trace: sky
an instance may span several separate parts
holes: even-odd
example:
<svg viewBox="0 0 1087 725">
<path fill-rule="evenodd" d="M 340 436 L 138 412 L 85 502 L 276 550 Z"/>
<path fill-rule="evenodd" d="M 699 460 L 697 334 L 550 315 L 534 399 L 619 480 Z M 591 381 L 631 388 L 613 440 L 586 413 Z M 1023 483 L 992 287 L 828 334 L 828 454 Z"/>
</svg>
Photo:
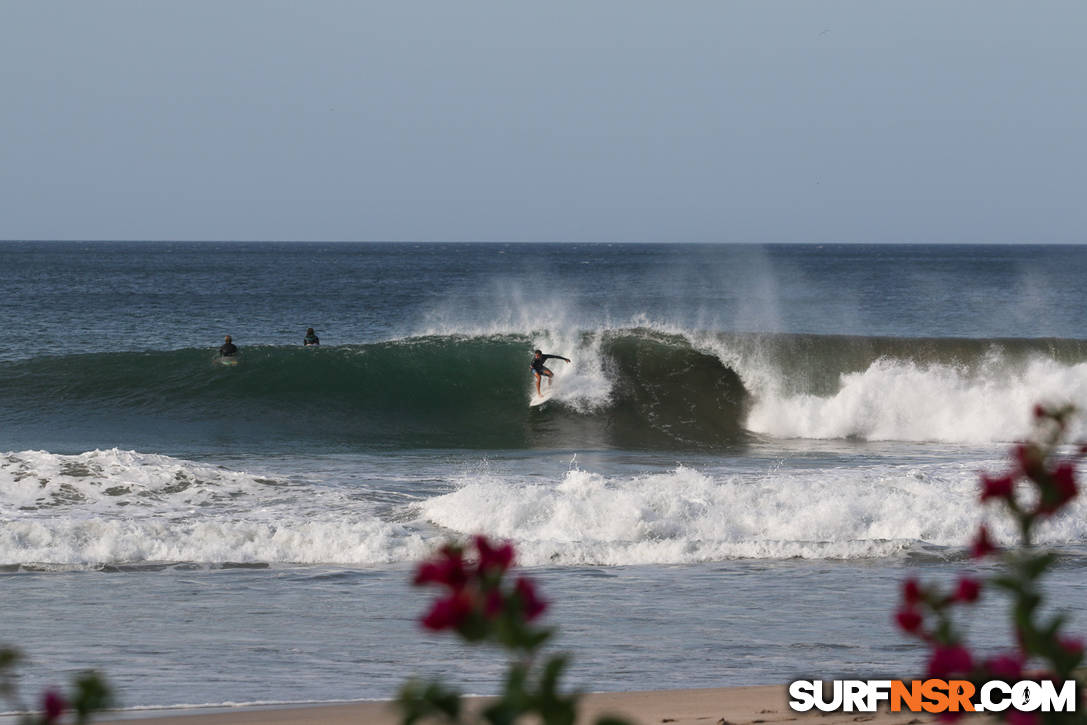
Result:
<svg viewBox="0 0 1087 725">
<path fill-rule="evenodd" d="M 0 0 L 0 239 L 694 242 L 858 242 L 1087 243 L 1087 3 L 989 0 L 730 0 L 529 2 L 192 0 L 169 2 L 101 0 Z"/>
</svg>

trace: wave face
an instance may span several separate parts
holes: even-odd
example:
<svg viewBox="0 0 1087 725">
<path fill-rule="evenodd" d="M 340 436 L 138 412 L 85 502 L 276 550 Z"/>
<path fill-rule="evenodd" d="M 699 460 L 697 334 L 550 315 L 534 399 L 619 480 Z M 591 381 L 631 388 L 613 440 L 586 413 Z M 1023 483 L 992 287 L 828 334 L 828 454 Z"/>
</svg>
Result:
<svg viewBox="0 0 1087 725">
<path fill-rule="evenodd" d="M 4 364 L 0 390 L 0 415 L 13 424 L 31 429 L 44 423 L 51 430 L 71 425 L 103 433 L 103 440 L 144 442 L 151 433 L 172 440 L 292 441 L 329 446 L 516 448 L 592 446 L 638 448 L 720 446 L 741 438 L 746 393 L 737 375 L 711 353 L 699 351 L 681 337 L 619 332 L 586 334 L 562 353 L 574 359 L 574 365 L 549 360 L 557 381 L 554 402 L 537 411 L 527 408 L 533 379 L 529 369 L 533 340 L 524 336 L 424 337 L 374 344 L 318 349 L 263 347 L 246 349 L 238 367 L 222 368 L 204 350 L 95 354 L 45 358 Z"/>
<path fill-rule="evenodd" d="M 438 335 L 336 348 L 256 347 L 246 349 L 237 368 L 217 367 L 207 350 L 91 354 L 37 358 L 0 364 L 0 422 L 15 439 L 8 445 L 88 448 L 93 445 L 141 448 L 200 444 L 317 448 L 524 448 L 721 449 L 756 437 L 963 442 L 978 443 L 1012 440 L 1025 434 L 1034 402 L 1068 400 L 1087 408 L 1087 342 L 1052 339 L 1023 340 L 910 339 L 797 335 L 741 335 L 645 327 L 586 331 L 562 337 L 550 334 Z M 574 362 L 548 361 L 556 376 L 554 400 L 538 410 L 527 408 L 533 382 L 527 365 L 534 346 L 570 357 Z"/>
</svg>

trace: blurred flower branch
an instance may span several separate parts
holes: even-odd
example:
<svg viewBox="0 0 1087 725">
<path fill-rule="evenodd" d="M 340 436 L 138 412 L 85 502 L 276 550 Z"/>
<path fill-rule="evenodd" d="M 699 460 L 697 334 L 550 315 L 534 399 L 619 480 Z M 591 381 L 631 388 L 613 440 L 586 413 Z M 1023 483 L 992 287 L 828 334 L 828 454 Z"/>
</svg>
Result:
<svg viewBox="0 0 1087 725">
<path fill-rule="evenodd" d="M 445 545 L 433 558 L 419 565 L 414 580 L 416 586 L 435 586 L 441 593 L 422 620 L 422 625 L 433 632 L 452 631 L 468 643 L 496 645 L 506 650 L 511 657 L 501 693 L 476 713 L 464 709 L 460 693 L 438 682 L 410 682 L 402 689 L 398 701 L 404 725 L 411 725 L 422 719 L 434 717 L 449 723 L 485 722 L 494 725 L 509 725 L 526 716 L 532 716 L 545 725 L 572 725 L 576 720 L 579 694 L 561 692 L 560 681 L 569 659 L 561 654 L 544 658 L 541 651 L 555 630 L 539 626 L 535 621 L 547 610 L 547 603 L 540 596 L 533 581 L 525 576 L 511 577 L 515 551 L 509 543 L 495 545 L 484 536 L 476 536 L 469 550 L 454 544 Z M 623 721 L 609 716 L 597 719 L 597 725 L 622 725 Z"/>
<path fill-rule="evenodd" d="M 1042 579 L 1056 567 L 1058 554 L 1035 546 L 1037 527 L 1063 512 L 1079 493 L 1075 467 L 1087 454 L 1087 446 L 1079 445 L 1069 452 L 1065 446 L 1073 407 L 1035 407 L 1035 433 L 1033 439 L 1014 446 L 1010 468 L 997 476 L 981 475 L 980 503 L 995 504 L 1015 521 L 1020 545 L 1004 550 L 994 542 L 987 526 L 981 524 L 970 550 L 974 559 L 1000 559 L 1002 572 L 984 581 L 964 574 L 950 590 L 909 577 L 903 584 L 901 605 L 894 617 L 900 629 L 924 642 L 929 648 L 928 677 L 965 679 L 978 683 L 993 680 L 1012 682 L 1025 679 L 1060 682 L 1075 679 L 1084 660 L 1085 641 L 1066 633 L 1066 616 L 1043 609 Z M 986 590 L 1001 590 L 1010 597 L 1012 630 L 1016 644 L 1004 652 L 981 660 L 969 647 L 953 615 L 958 608 L 976 603 Z M 1018 725 L 1037 723 L 1087 722 L 1087 709 L 1083 708 L 1084 682 L 1079 680 L 1076 712 L 1023 712 L 1010 708 L 997 715 Z"/>
<path fill-rule="evenodd" d="M 35 711 L 20 701 L 16 685 L 16 667 L 22 656 L 16 649 L 0 647 L 0 697 L 16 710 L 29 713 L 20 718 L 20 725 L 51 725 L 59 722 L 65 714 L 71 713 L 77 725 L 88 723 L 92 714 L 110 707 L 113 699 L 110 688 L 102 677 L 93 671 L 86 671 L 74 676 L 71 692 L 67 693 L 52 689 L 44 691 L 40 697 L 40 711 Z"/>
</svg>

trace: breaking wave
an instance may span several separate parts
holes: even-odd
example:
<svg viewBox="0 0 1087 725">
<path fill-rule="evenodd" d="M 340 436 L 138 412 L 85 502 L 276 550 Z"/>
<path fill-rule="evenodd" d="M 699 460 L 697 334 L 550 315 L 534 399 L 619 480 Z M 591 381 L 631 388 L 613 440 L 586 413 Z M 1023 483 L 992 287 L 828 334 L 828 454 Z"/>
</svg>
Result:
<svg viewBox="0 0 1087 725">
<path fill-rule="evenodd" d="M 537 335 L 425 336 L 370 344 L 318 349 L 255 347 L 244 350 L 240 366 L 219 368 L 206 350 L 107 353 L 46 357 L 0 364 L 0 422 L 9 430 L 23 431 L 28 441 L 74 440 L 77 445 L 148 447 L 207 441 L 319 448 L 539 448 L 716 449 L 751 441 L 751 437 L 966 442 L 997 442 L 1019 438 L 1028 428 L 1030 407 L 1037 401 L 1071 401 L 1087 408 L 1087 342 L 1061 339 L 912 339 L 799 335 L 744 335 L 641 327 L 585 331 L 560 337 L 546 332 Z M 533 380 L 527 367 L 531 348 L 568 356 L 573 362 L 550 361 L 556 375 L 553 401 L 538 409 L 527 408 Z"/>
</svg>

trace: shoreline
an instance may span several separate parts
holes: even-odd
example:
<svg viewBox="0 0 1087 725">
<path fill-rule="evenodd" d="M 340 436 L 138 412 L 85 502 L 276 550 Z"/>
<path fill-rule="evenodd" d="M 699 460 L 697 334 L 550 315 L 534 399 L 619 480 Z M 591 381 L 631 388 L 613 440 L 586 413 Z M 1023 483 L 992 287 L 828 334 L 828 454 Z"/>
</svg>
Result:
<svg viewBox="0 0 1087 725">
<path fill-rule="evenodd" d="M 680 725 L 771 725 L 802 720 L 816 720 L 827 725 L 843 725 L 860 722 L 870 722 L 879 725 L 915 725 L 933 720 L 932 716 L 908 712 L 892 713 L 885 711 L 874 713 L 843 712 L 823 713 L 815 710 L 805 713 L 794 712 L 788 707 L 786 685 L 762 685 L 719 688 L 591 693 L 583 696 L 578 722 L 589 725 L 602 715 L 621 716 L 633 723 Z M 114 713 L 92 720 L 99 725 L 114 723 L 132 725 L 341 725 L 364 723 L 371 725 L 397 725 L 399 718 L 391 700 L 333 704 L 263 707 L 257 706 L 197 713 L 190 710 Z M 477 709 L 490 698 L 465 697 L 469 710 Z"/>
</svg>

